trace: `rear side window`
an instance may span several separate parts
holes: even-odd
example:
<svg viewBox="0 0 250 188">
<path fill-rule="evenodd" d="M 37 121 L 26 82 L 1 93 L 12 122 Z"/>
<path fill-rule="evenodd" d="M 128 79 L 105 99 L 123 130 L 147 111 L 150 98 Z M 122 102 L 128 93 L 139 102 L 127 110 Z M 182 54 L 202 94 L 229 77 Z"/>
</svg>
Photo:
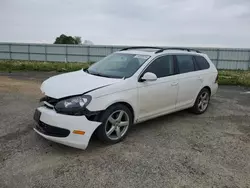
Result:
<svg viewBox="0 0 250 188">
<path fill-rule="evenodd" d="M 200 56 L 194 56 L 197 66 L 198 69 L 200 70 L 204 70 L 209 68 L 210 66 L 206 59 L 204 57 Z"/>
<path fill-rule="evenodd" d="M 193 57 L 189 55 L 176 55 L 177 63 L 179 70 L 180 75 L 181 73 L 185 73 L 195 71 L 195 65 L 193 59 Z"/>
<path fill-rule="evenodd" d="M 166 55 L 168 56 L 163 56 L 158 58 L 151 63 L 144 72 L 151 72 L 155 74 L 159 78 L 169 76 L 174 74 L 174 60 L 172 55 Z"/>
</svg>

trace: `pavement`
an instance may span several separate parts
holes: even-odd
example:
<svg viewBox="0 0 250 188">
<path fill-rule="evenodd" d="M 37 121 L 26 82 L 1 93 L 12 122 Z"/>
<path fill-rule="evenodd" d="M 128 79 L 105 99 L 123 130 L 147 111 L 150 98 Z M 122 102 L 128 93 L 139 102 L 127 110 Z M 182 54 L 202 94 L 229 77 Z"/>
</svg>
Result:
<svg viewBox="0 0 250 188">
<path fill-rule="evenodd" d="M 31 187 L 41 188 L 84 187 L 122 187 L 126 188 L 133 187 L 137 188 L 144 187 L 156 188 L 161 187 L 222 187 L 227 188 L 250 187 L 250 89 L 233 86 L 220 86 L 217 94 L 212 99 L 207 112 L 201 115 L 195 115 L 186 111 L 179 112 L 142 123 L 132 127 L 127 137 L 123 142 L 113 145 L 105 145 L 93 137 L 87 150 L 79 150 L 51 142 L 36 134 L 33 130 L 34 125 L 33 114 L 41 94 L 39 88 L 42 81 L 55 73 L 47 73 L 30 72 L 26 73 L 0 73 L 0 188 Z"/>
</svg>

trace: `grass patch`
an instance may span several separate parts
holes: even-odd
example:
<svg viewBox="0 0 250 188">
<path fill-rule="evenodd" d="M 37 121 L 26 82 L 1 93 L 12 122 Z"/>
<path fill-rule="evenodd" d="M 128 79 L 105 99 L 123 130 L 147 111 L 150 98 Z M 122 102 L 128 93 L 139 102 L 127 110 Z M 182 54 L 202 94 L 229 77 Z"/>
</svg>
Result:
<svg viewBox="0 0 250 188">
<path fill-rule="evenodd" d="M 87 68 L 92 63 L 73 63 L 53 62 L 49 62 L 29 61 L 7 60 L 7 61 L 1 60 L 3 61 L 0 61 L 0 71 L 6 72 L 21 71 L 41 71 L 45 72 L 49 71 L 62 72 L 68 72 L 82 69 L 83 68 Z"/>
<path fill-rule="evenodd" d="M 246 86 L 250 87 L 250 71 L 232 70 L 220 70 L 219 73 L 219 84 L 222 85 L 235 85 Z"/>
<path fill-rule="evenodd" d="M 74 71 L 89 67 L 92 63 L 73 63 L 53 62 L 49 62 L 29 61 L 7 60 L 1 60 L 0 63 L 0 71 L 4 72 L 23 71 L 41 71 L 45 72 L 49 71 L 62 72 L 67 72 Z M 232 70 L 220 70 L 219 73 L 219 84 L 222 85 L 235 85 L 246 86 L 250 87 L 250 71 Z"/>
</svg>

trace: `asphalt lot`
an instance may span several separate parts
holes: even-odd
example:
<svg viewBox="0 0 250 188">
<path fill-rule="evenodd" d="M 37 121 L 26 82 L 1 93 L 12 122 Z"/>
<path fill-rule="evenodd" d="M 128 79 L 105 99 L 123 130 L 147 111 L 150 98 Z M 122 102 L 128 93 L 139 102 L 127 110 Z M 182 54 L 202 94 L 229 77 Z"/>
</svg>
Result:
<svg viewBox="0 0 250 188">
<path fill-rule="evenodd" d="M 127 138 L 121 143 L 114 145 L 104 145 L 94 137 L 90 141 L 89 147 L 84 151 L 57 144 L 44 139 L 35 133 L 32 129 L 35 123 L 33 119 L 33 113 L 41 96 L 39 88 L 41 81 L 55 73 L 0 73 L 0 184 L 0 188 L 31 187 L 61 187 L 137 187 L 223 187 L 250 187 L 250 94 L 243 93 L 250 90 L 238 87 L 221 86 L 217 94 L 211 101 L 210 107 L 206 113 L 198 116 L 185 111 L 176 113 L 133 126 Z"/>
</svg>

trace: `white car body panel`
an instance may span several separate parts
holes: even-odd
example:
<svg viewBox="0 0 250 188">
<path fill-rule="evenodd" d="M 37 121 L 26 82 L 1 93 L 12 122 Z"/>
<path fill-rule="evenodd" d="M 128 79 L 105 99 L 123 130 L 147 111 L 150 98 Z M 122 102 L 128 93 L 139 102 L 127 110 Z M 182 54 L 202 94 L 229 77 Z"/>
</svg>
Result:
<svg viewBox="0 0 250 188">
<path fill-rule="evenodd" d="M 72 116 L 60 114 L 56 113 L 54 110 L 48 109 L 45 107 L 39 107 L 38 109 L 41 113 L 40 121 L 41 121 L 49 125 L 53 125 L 53 126 L 62 128 L 70 130 L 70 132 L 69 136 L 65 138 L 50 136 L 44 134 L 40 132 L 35 128 L 34 128 L 37 133 L 47 139 L 52 141 L 66 145 L 80 149 L 86 149 L 87 146 L 92 135 L 95 130 L 101 123 L 99 122 L 95 122 L 87 120 L 85 116 Z M 79 135 L 71 133 L 75 130 L 80 130 L 85 131 L 85 135 Z"/>
<path fill-rule="evenodd" d="M 176 102 L 176 98 L 178 93 L 178 75 L 174 75 L 168 77 L 160 78 L 155 81 L 151 82 L 138 82 L 138 99 L 139 114 L 139 118 L 138 116 L 139 121 L 142 121 L 154 115 L 160 114 L 164 112 L 174 111 Z"/>
<path fill-rule="evenodd" d="M 99 90 L 95 90 L 87 94 L 92 95 L 93 99 L 91 102 L 87 107 L 89 110 L 93 111 L 97 111 L 106 109 L 113 104 L 120 102 L 124 102 L 129 104 L 134 109 L 135 117 L 137 113 L 137 92 L 136 83 L 129 79 L 128 79 L 118 84 L 114 84 L 103 88 Z"/>
<path fill-rule="evenodd" d="M 61 98 L 69 96 L 78 95 L 82 94 L 91 90 L 94 89 L 108 85 L 116 83 L 121 81 L 121 79 L 107 78 L 91 75 L 86 73 L 82 70 L 78 70 L 80 71 L 76 71 L 55 76 L 52 77 L 43 82 L 42 86 L 41 87 L 41 91 L 47 96 L 58 99 Z"/>
<path fill-rule="evenodd" d="M 179 89 L 177 99 L 176 108 L 181 108 L 187 106 L 192 106 L 192 105 L 194 102 L 198 93 L 203 87 L 202 79 L 199 73 L 196 73 L 200 71 L 196 71 L 195 73 L 192 72 L 184 74 L 179 74 Z"/>
<path fill-rule="evenodd" d="M 215 94 L 218 88 L 218 84 L 214 81 L 218 73 L 215 67 L 208 57 L 204 54 L 199 54 L 195 52 L 185 52 L 177 50 L 168 51 L 158 54 L 143 51 L 129 50 L 116 53 L 125 53 L 147 55 L 151 56 L 130 78 L 124 79 L 107 78 L 88 74 L 81 70 L 52 77 L 43 82 L 40 90 L 47 96 L 57 99 L 84 94 L 90 95 L 93 98 L 86 108 L 90 111 L 104 111 L 110 106 L 116 103 L 125 103 L 131 107 L 134 118 L 134 123 L 140 122 L 177 111 L 188 108 L 193 106 L 197 96 L 202 88 L 207 87 L 211 90 L 211 95 Z M 93 133 L 101 124 L 101 122 L 91 121 L 84 116 L 63 115 L 58 113 L 53 109 L 48 109 L 45 107 L 39 107 L 38 109 L 41 113 L 40 121 L 53 126 L 70 130 L 70 134 L 66 138 L 62 138 L 50 136 L 44 134 L 35 129 L 36 132 L 47 139 L 70 146 L 82 149 L 86 148 L 90 138 Z M 201 55 L 211 64 L 209 69 L 180 74 L 159 78 L 155 81 L 143 82 L 138 81 L 139 77 L 147 66 L 156 58 L 167 54 L 172 55 L 182 54 L 189 55 Z M 85 131 L 85 135 L 79 135 L 73 134 L 73 130 L 80 130 Z"/>
</svg>

